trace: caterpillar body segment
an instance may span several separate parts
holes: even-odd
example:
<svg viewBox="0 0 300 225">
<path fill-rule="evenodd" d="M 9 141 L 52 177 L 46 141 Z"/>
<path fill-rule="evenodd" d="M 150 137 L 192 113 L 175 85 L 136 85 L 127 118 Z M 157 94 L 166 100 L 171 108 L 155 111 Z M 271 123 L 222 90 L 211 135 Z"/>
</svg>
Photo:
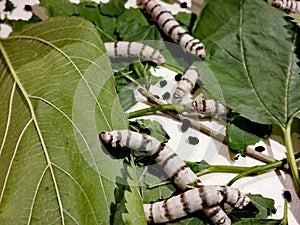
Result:
<svg viewBox="0 0 300 225">
<path fill-rule="evenodd" d="M 185 96 L 191 92 L 195 86 L 196 82 L 198 78 L 198 73 L 195 67 L 193 66 L 191 66 L 185 73 L 178 82 L 178 84 L 173 94 L 172 99 L 172 103 L 177 104 L 181 103 L 184 97 Z"/>
<path fill-rule="evenodd" d="M 220 225 L 231 225 L 231 221 L 230 219 L 221 207 L 222 206 L 216 205 L 214 206 L 207 207 L 204 209 L 203 210 L 208 217 L 209 217 L 213 224 Z"/>
<path fill-rule="evenodd" d="M 196 100 L 185 104 L 185 111 L 190 114 L 196 114 L 211 115 L 212 114 L 216 115 L 227 114 L 229 110 L 228 109 L 228 108 L 218 101 L 213 99 L 209 99 L 205 100 L 203 99 L 201 100 Z"/>
<path fill-rule="evenodd" d="M 137 42 L 130 42 L 120 41 L 118 42 L 108 42 L 104 43 L 104 45 L 107 51 L 109 56 L 112 58 L 125 58 L 136 57 L 140 58 L 145 61 L 151 61 L 157 64 L 157 65 L 161 65 L 165 63 L 166 61 L 163 55 L 160 54 L 160 52 L 145 44 Z"/>
<path fill-rule="evenodd" d="M 137 0 L 137 5 L 151 15 L 154 21 L 156 21 L 158 25 L 161 29 L 167 36 L 171 37 L 174 42 L 178 43 L 189 52 L 203 59 L 205 58 L 205 49 L 203 44 L 200 40 L 193 37 L 184 30 L 175 19 L 170 12 L 160 5 L 157 1 L 153 0 Z"/>
<path fill-rule="evenodd" d="M 238 190 L 232 187 L 224 186 L 206 185 L 208 186 L 203 186 L 189 190 L 178 195 L 162 201 L 151 204 L 144 204 L 144 210 L 148 223 L 161 223 L 169 221 L 180 218 L 189 214 L 196 211 L 206 209 L 207 214 L 213 216 L 215 224 L 230 225 L 231 221 L 219 205 L 222 203 L 226 203 L 230 205 L 235 208 L 241 208 L 249 203 L 249 198 Z"/>
<path fill-rule="evenodd" d="M 166 173 L 180 189 L 184 190 L 188 189 L 188 184 L 198 185 L 202 184 L 200 180 L 184 162 L 170 147 L 159 141 L 155 138 L 151 136 L 138 133 L 127 130 L 116 130 L 109 132 L 103 132 L 100 134 L 100 138 L 103 143 L 108 144 L 113 148 L 120 147 L 127 147 L 135 150 L 139 152 L 143 153 L 148 156 L 152 156 L 157 163 L 162 166 L 162 167 Z"/>
<path fill-rule="evenodd" d="M 299 1 L 291 0 L 274 0 L 272 4 L 275 7 L 280 8 L 288 12 L 295 13 L 299 14 L 300 12 L 300 3 Z"/>
</svg>

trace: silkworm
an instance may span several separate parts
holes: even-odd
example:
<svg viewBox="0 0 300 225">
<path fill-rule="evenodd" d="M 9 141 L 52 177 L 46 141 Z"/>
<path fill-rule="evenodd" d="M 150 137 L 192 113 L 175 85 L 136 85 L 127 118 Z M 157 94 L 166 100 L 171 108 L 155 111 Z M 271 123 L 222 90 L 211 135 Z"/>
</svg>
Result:
<svg viewBox="0 0 300 225">
<path fill-rule="evenodd" d="M 179 218 L 197 210 L 202 210 L 211 219 L 214 224 L 225 225 L 230 225 L 231 222 L 227 215 L 219 205 L 223 201 L 234 207 L 240 208 L 247 204 L 249 200 L 248 198 L 236 189 L 224 186 L 203 186 L 188 191 L 164 201 L 151 204 L 144 204 L 144 210 L 148 223 L 160 223 Z M 187 190 L 190 184 L 197 186 L 201 185 L 201 181 L 196 175 L 171 148 L 151 136 L 138 133 L 127 130 L 116 130 L 109 132 L 102 132 L 99 136 L 100 140 L 105 144 L 114 148 L 121 147 L 119 148 L 127 147 L 153 157 L 159 165 L 161 165 L 166 173 L 180 189 Z"/>
<path fill-rule="evenodd" d="M 180 189 L 184 190 L 188 189 L 188 184 L 197 185 L 201 184 L 200 180 L 190 168 L 186 166 L 184 162 L 169 146 L 164 143 L 159 141 L 155 138 L 151 136 L 138 133 L 127 130 L 116 130 L 109 132 L 103 132 L 99 135 L 102 142 L 114 148 L 119 147 L 127 147 L 138 151 L 143 153 L 148 156 L 152 156 L 157 163 L 162 166 L 162 167 L 166 173 Z"/>
<path fill-rule="evenodd" d="M 174 42 L 178 43 L 189 52 L 203 59 L 205 58 L 205 50 L 204 45 L 199 39 L 195 38 L 189 34 L 182 28 L 169 11 L 168 11 L 163 7 L 155 0 L 137 0 L 137 4 L 140 8 L 145 9 L 147 13 L 151 15 L 154 21 L 156 21 L 158 25 L 167 36 L 171 37 Z"/>
<path fill-rule="evenodd" d="M 211 215 L 220 213 L 216 219 L 216 224 L 231 224 L 231 222 L 227 215 L 222 213 L 223 210 L 219 207 L 215 207 L 222 203 L 226 203 L 235 208 L 242 208 L 249 203 L 248 197 L 242 193 L 237 189 L 232 187 L 224 186 L 206 185 L 208 186 L 203 186 L 189 190 L 178 195 L 162 201 L 150 204 L 144 204 L 144 210 L 146 218 L 148 223 L 161 223 L 169 221 L 180 218 L 189 214 L 196 211 L 205 209 L 212 209 L 210 211 Z"/>
<path fill-rule="evenodd" d="M 288 12 L 294 13 L 298 13 L 299 15 L 300 11 L 300 3 L 299 1 L 291 0 L 274 0 L 272 4 L 274 6 L 278 8 L 280 8 Z"/>
<path fill-rule="evenodd" d="M 145 61 L 151 61 L 157 64 L 157 65 L 161 65 L 165 63 L 165 59 L 163 55 L 161 55 L 159 51 L 145 44 L 136 42 L 130 42 L 120 41 L 118 42 L 108 42 L 104 43 L 104 45 L 107 51 L 109 56 L 112 58 L 123 58 L 136 57 L 140 58 Z"/>
<path fill-rule="evenodd" d="M 178 84 L 173 94 L 172 99 L 172 103 L 176 104 L 181 103 L 184 96 L 188 94 L 192 91 L 195 86 L 198 77 L 198 73 L 195 67 L 193 66 L 191 66 L 184 74 L 178 81 Z"/>
<path fill-rule="evenodd" d="M 185 111 L 190 114 L 201 114 L 205 115 L 216 114 L 224 114 L 228 113 L 228 109 L 222 104 L 218 101 L 213 99 L 204 100 L 203 98 L 202 100 L 198 100 L 190 102 L 186 104 L 185 105 Z"/>
</svg>

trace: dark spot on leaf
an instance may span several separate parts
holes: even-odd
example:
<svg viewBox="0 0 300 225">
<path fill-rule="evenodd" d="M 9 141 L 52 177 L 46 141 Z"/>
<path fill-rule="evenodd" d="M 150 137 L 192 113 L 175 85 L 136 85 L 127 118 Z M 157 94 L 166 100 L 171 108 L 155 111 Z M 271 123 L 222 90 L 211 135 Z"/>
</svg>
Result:
<svg viewBox="0 0 300 225">
<path fill-rule="evenodd" d="M 159 83 L 161 88 L 162 88 L 167 85 L 167 81 L 165 80 L 161 80 Z"/>
<path fill-rule="evenodd" d="M 181 130 L 182 132 L 186 132 L 191 125 L 191 121 L 187 119 L 183 119 L 182 121 Z"/>
<path fill-rule="evenodd" d="M 289 202 L 291 202 L 292 201 L 292 197 L 290 191 L 284 191 L 283 193 L 283 197 Z"/>
<path fill-rule="evenodd" d="M 154 95 L 155 98 L 159 99 L 160 97 L 158 95 Z"/>
<path fill-rule="evenodd" d="M 256 148 L 255 146 L 255 151 L 260 152 L 261 152 L 265 151 L 265 147 L 261 146 L 257 146 Z"/>
<path fill-rule="evenodd" d="M 182 77 L 182 75 L 181 74 L 177 74 L 175 77 L 176 82 L 177 81 L 180 81 Z"/>
<path fill-rule="evenodd" d="M 162 97 L 164 100 L 171 98 L 169 97 L 171 96 L 169 92 L 167 92 L 163 94 Z"/>
<path fill-rule="evenodd" d="M 199 139 L 197 137 L 189 136 L 188 139 L 189 143 L 193 145 L 197 145 L 199 143 Z"/>
<path fill-rule="evenodd" d="M 25 5 L 24 9 L 27 11 L 32 11 L 32 9 L 31 5 Z"/>
<path fill-rule="evenodd" d="M 46 193 L 48 190 L 49 192 L 49 187 L 47 185 L 45 188 Z"/>
<path fill-rule="evenodd" d="M 181 4 L 180 2 L 180 7 L 183 8 L 187 8 L 187 3 L 186 2 L 182 2 Z"/>
</svg>

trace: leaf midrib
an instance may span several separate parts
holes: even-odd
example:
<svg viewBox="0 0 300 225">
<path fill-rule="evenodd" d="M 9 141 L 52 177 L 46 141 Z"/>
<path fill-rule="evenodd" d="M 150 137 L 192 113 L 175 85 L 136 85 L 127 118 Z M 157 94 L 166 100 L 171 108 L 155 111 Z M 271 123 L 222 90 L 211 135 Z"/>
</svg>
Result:
<svg viewBox="0 0 300 225">
<path fill-rule="evenodd" d="M 44 152 L 47 164 L 50 170 L 51 176 L 54 183 L 56 193 L 58 201 L 61 218 L 62 224 L 65 225 L 64 218 L 64 212 L 61 198 L 59 192 L 58 184 L 56 180 L 50 157 L 43 137 L 40 129 L 38 123 L 33 106 L 31 102 L 30 97 L 34 97 L 28 94 L 23 86 L 20 81 L 16 72 L 13 67 L 11 62 L 6 52 L 4 47 L 0 41 L 0 50 L 4 57 L 9 69 L 11 73 L 22 93 L 27 103 L 32 117 Z M 62 51 L 54 45 L 40 38 L 32 36 L 19 35 L 8 38 L 11 40 L 14 39 L 27 39 L 34 40 L 47 45 L 50 46 L 61 54 L 69 61 L 70 61 L 73 66 L 78 73 L 84 81 L 93 97 L 101 113 L 104 115 L 104 113 L 100 103 L 89 85 L 87 81 L 79 69 L 69 56 Z M 108 200 L 106 194 L 104 193 L 105 189 L 101 176 L 98 176 L 101 187 L 100 188 L 103 192 L 103 196 L 104 196 L 107 209 L 108 213 L 110 211 L 109 206 Z M 108 122 L 106 117 L 104 117 L 105 122 L 109 127 L 109 129 L 112 129 L 110 123 Z M 100 174 L 100 172 L 96 166 L 98 174 Z M 81 38 L 77 40 L 82 41 Z"/>
<path fill-rule="evenodd" d="M 37 120 L 33 106 L 30 100 L 29 96 L 18 77 L 17 73 L 14 69 L 6 51 L 0 40 L 0 50 L 14 79 L 22 93 L 27 103 L 32 119 L 40 140 L 42 148 L 44 152 L 47 164 L 50 170 L 50 172 L 54 185 L 58 202 L 61 219 L 63 225 L 65 224 L 64 220 L 64 216 L 62 202 L 58 188 L 58 186 L 54 172 L 54 170 L 51 164 L 50 156 L 47 149 L 46 145 Z M 29 217 L 30 221 L 31 217 Z"/>
<path fill-rule="evenodd" d="M 241 0 L 240 3 L 240 16 L 239 31 L 239 35 L 240 39 L 239 44 L 240 42 L 240 48 L 242 60 L 242 64 L 244 68 L 246 76 L 251 87 L 255 95 L 259 102 L 265 110 L 270 116 L 274 120 L 280 125 L 282 124 L 278 119 L 266 106 L 262 99 L 259 95 L 256 89 L 252 79 L 249 72 L 246 61 L 246 59 L 244 51 L 243 31 L 242 27 L 243 21 L 243 1 L 245 0 Z"/>
</svg>

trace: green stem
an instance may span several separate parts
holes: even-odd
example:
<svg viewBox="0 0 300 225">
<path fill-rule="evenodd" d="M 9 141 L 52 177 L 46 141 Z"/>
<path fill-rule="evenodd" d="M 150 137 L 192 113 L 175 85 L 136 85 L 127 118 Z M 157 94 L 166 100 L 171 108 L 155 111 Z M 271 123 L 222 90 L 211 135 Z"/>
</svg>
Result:
<svg viewBox="0 0 300 225">
<path fill-rule="evenodd" d="M 202 170 L 196 173 L 198 177 L 206 174 L 218 172 L 221 173 L 237 173 L 240 175 L 238 175 L 231 180 L 228 184 L 229 186 L 233 184 L 234 182 L 243 177 L 256 174 L 260 174 L 268 172 L 271 170 L 280 168 L 281 167 L 287 163 L 287 159 L 285 157 L 285 159 L 264 165 L 260 166 L 249 167 L 243 166 L 237 166 L 217 165 L 209 165 L 208 168 Z M 149 185 L 146 187 L 150 189 L 168 184 L 172 182 L 170 180 L 167 180 L 154 184 Z M 294 157 L 298 159 L 299 157 L 300 159 L 300 152 L 297 152 Z"/>
<path fill-rule="evenodd" d="M 239 174 L 231 180 L 229 181 L 227 185 L 229 186 L 233 184 L 234 182 L 243 177 L 255 174 L 259 174 L 267 172 L 273 169 L 275 169 L 282 166 L 286 163 L 286 159 L 278 161 L 275 162 L 260 166 L 255 166 Z"/>
<path fill-rule="evenodd" d="M 171 111 L 182 112 L 185 110 L 185 106 L 182 104 L 165 104 L 163 105 L 159 105 L 150 107 L 128 113 L 128 118 L 133 118 L 147 115 L 153 113 L 157 112 L 158 111 Z"/>
<path fill-rule="evenodd" d="M 285 198 L 284 203 L 284 214 L 281 222 L 280 225 L 288 225 L 288 202 Z"/>
<path fill-rule="evenodd" d="M 177 73 L 182 74 L 185 72 L 183 71 L 182 70 L 178 68 L 173 66 L 173 65 L 165 63 L 166 64 L 161 65 L 164 67 L 168 69 Z"/>
<path fill-rule="evenodd" d="M 286 128 L 282 127 L 283 132 L 284 136 L 284 141 L 286 146 L 287 152 L 287 161 L 291 171 L 294 183 L 296 190 L 300 196 L 300 183 L 299 174 L 295 158 L 294 153 L 292 142 L 291 131 L 292 124 L 294 117 L 292 116 L 289 120 L 287 124 Z"/>
<path fill-rule="evenodd" d="M 285 165 L 288 161 L 288 159 L 286 158 L 279 161 L 277 161 L 264 165 L 260 166 L 248 167 L 248 170 L 245 171 L 239 174 L 230 181 L 229 181 L 227 185 L 229 186 L 233 184 L 234 182 L 243 177 L 255 174 L 261 174 L 269 171 L 273 169 L 276 169 Z M 294 155 L 293 153 L 293 158 L 299 158 L 300 156 L 300 152 L 299 152 Z"/>
<path fill-rule="evenodd" d="M 202 176 L 206 174 L 218 172 L 221 173 L 241 173 L 245 171 L 249 170 L 250 167 L 239 166 L 235 166 L 219 165 L 212 165 L 207 168 L 200 171 L 196 173 L 197 177 Z"/>
</svg>

